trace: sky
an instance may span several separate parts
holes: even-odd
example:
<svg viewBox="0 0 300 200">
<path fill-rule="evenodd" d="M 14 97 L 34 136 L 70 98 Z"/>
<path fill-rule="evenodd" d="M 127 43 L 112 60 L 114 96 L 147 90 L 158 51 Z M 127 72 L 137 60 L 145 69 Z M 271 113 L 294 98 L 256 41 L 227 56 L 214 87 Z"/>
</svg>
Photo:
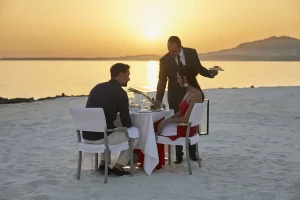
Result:
<svg viewBox="0 0 300 200">
<path fill-rule="evenodd" d="M 167 41 L 170 35 L 175 35 L 181 38 L 183 46 L 194 48 L 200 53 L 202 53 L 235 47 L 240 43 L 263 39 L 273 36 L 290 36 L 300 39 L 300 0 L 162 0 L 0 0 L 0 57 L 108 57 L 147 54 L 164 55 L 167 51 Z"/>
</svg>

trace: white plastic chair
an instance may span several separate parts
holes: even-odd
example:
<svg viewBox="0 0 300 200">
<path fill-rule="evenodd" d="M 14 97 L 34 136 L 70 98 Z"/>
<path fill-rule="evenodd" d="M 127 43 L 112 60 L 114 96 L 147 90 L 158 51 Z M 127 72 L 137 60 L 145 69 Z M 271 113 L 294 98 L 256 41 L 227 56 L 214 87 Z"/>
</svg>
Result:
<svg viewBox="0 0 300 200">
<path fill-rule="evenodd" d="M 102 108 L 93 108 L 73 107 L 69 107 L 70 112 L 77 132 L 78 142 L 78 148 L 79 154 L 78 161 L 77 180 L 79 180 L 81 171 L 82 156 L 82 152 L 95 153 L 95 171 L 98 171 L 98 153 L 105 153 L 105 174 L 104 183 L 107 183 L 108 173 L 108 151 L 115 152 L 120 152 L 126 149 L 130 148 L 130 170 L 132 177 L 134 172 L 133 157 L 133 138 L 138 138 L 138 130 L 135 126 L 130 129 L 135 128 L 132 135 L 129 135 L 126 127 L 121 127 L 113 129 L 106 129 L 106 119 Z M 89 144 L 82 141 L 82 131 L 103 132 L 104 136 L 105 144 Z M 115 131 L 124 131 L 127 135 L 129 142 L 129 146 L 127 142 L 121 143 L 116 145 L 112 145 L 108 144 L 107 132 L 113 132 Z"/>
<path fill-rule="evenodd" d="M 163 136 L 158 136 L 157 139 L 157 143 L 163 144 L 167 144 L 168 146 L 168 164 L 171 165 L 171 146 L 169 145 L 180 145 L 186 148 L 186 154 L 189 171 L 189 175 L 192 175 L 192 171 L 189 154 L 189 145 L 193 145 L 196 144 L 196 153 L 198 160 L 198 166 L 201 167 L 201 163 L 200 162 L 198 145 L 199 139 L 199 134 L 201 134 L 201 127 L 200 127 L 202 119 L 203 119 L 203 115 L 207 105 L 207 101 L 202 102 L 204 103 L 196 103 L 193 108 L 189 118 L 188 123 L 170 123 L 177 126 L 187 126 L 187 128 L 186 137 L 181 137 L 173 141 L 167 137 Z M 195 127 L 193 126 L 197 126 L 197 132 L 194 136 L 190 137 L 189 138 L 190 131 L 190 127 Z"/>
</svg>

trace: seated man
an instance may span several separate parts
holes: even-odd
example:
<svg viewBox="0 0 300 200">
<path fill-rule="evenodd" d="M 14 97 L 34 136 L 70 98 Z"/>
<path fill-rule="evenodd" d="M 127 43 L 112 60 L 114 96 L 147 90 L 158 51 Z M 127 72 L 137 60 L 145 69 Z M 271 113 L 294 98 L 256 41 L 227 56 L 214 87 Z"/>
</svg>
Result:
<svg viewBox="0 0 300 200">
<path fill-rule="evenodd" d="M 131 119 L 129 113 L 129 102 L 128 97 L 126 91 L 121 87 L 126 87 L 129 80 L 130 71 L 129 70 L 130 66 L 122 63 L 117 63 L 112 66 L 110 70 L 111 75 L 111 79 L 107 82 L 101 83 L 95 86 L 91 91 L 88 98 L 86 108 L 103 108 L 106 119 L 107 129 L 111 129 L 115 128 L 114 123 L 117 117 L 117 114 L 119 111 L 121 120 L 123 126 L 128 128 L 132 126 Z M 115 166 L 111 170 L 109 167 L 109 173 L 119 176 L 125 175 L 129 175 L 131 173 L 124 170 L 123 167 L 128 164 L 130 157 L 130 153 L 128 149 L 121 152 L 119 156 L 118 160 Z M 104 144 L 104 133 L 100 134 L 97 132 L 93 132 L 83 131 L 83 138 L 86 143 L 99 144 Z M 108 132 L 108 143 L 112 145 L 122 143 L 128 141 L 126 133 L 122 131 L 120 132 Z M 101 159 L 99 168 L 99 172 L 104 173 L 104 153 L 101 154 Z"/>
</svg>

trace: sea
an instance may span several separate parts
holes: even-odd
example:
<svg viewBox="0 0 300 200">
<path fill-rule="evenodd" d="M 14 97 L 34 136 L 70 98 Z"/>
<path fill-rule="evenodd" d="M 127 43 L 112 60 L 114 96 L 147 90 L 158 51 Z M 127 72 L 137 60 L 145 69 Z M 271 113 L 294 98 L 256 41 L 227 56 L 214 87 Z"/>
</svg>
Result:
<svg viewBox="0 0 300 200">
<path fill-rule="evenodd" d="M 158 81 L 159 65 L 159 61 L 152 60 L 148 61 L 130 61 L 126 60 L 122 61 L 118 60 L 114 61 L 69 61 L 58 60 L 53 61 L 43 60 L 28 61 L 22 60 L 14 61 L 2 60 L 0 63 L 0 97 L 7 98 L 40 98 L 59 95 L 63 93 L 66 95 L 88 95 L 91 89 L 98 83 L 110 80 L 110 67 L 116 63 L 125 63 L 130 65 L 130 80 L 127 87 L 133 87 L 148 92 L 156 91 L 156 86 Z M 197 79 L 202 89 L 237 88 L 264 87 L 275 87 L 300 86 L 300 62 L 290 62 L 230 61 L 201 61 L 202 65 L 207 68 L 212 67 L 216 65 L 222 67 L 225 71 L 220 71 L 218 75 L 212 79 L 198 75 Z"/>
</svg>

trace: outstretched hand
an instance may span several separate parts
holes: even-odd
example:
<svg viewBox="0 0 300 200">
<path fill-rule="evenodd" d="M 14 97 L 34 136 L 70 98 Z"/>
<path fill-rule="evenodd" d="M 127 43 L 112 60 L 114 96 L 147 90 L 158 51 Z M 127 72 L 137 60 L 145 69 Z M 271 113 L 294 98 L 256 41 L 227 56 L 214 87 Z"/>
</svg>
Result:
<svg viewBox="0 0 300 200">
<path fill-rule="evenodd" d="M 211 76 L 212 77 L 216 77 L 214 76 L 218 75 L 218 71 L 216 70 L 211 70 L 210 74 Z"/>
</svg>

